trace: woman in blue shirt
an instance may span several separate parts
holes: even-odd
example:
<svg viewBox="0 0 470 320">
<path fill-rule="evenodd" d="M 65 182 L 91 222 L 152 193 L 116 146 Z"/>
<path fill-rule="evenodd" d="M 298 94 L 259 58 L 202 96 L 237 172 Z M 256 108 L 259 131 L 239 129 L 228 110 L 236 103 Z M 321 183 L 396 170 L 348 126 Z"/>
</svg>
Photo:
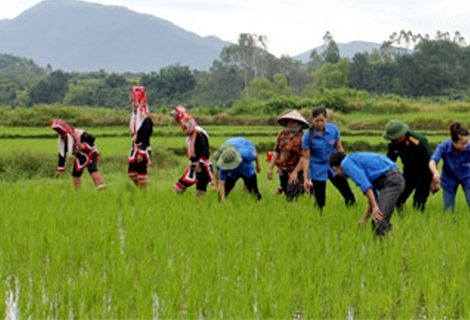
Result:
<svg viewBox="0 0 470 320">
<path fill-rule="evenodd" d="M 451 139 L 444 142 L 438 145 L 429 163 L 429 167 L 433 175 L 433 183 L 441 185 L 443 190 L 444 210 L 450 210 L 454 213 L 455 207 L 455 197 L 459 185 L 462 185 L 468 206 L 470 207 L 470 156 L 469 133 L 467 129 L 457 121 L 450 126 Z M 437 166 L 441 158 L 443 159 L 442 174 L 440 176 Z"/>
<path fill-rule="evenodd" d="M 377 235 L 382 236 L 392 230 L 392 226 L 390 220 L 397 202 L 405 187 L 405 181 L 403 176 L 395 163 L 385 156 L 378 154 L 366 152 L 359 152 L 351 154 L 348 156 L 343 152 L 334 152 L 329 159 L 329 163 L 333 169 L 339 176 L 351 178 L 366 196 L 368 200 L 368 204 L 366 212 L 360 223 L 365 223 L 372 215 L 372 225 L 374 230 Z"/>
<path fill-rule="evenodd" d="M 233 188 L 238 179 L 240 178 L 244 181 L 246 189 L 259 200 L 262 198 L 258 188 L 257 177 L 256 173 L 261 171 L 258 155 L 255 145 L 251 141 L 241 137 L 227 139 L 217 150 L 214 155 L 217 172 L 216 171 L 217 185 L 221 200 L 225 200 L 226 197 Z"/>
<path fill-rule="evenodd" d="M 302 141 L 303 157 L 304 189 L 309 190 L 315 196 L 317 205 L 321 209 L 325 206 L 326 198 L 326 182 L 328 178 L 339 191 L 343 197 L 347 206 L 355 204 L 355 198 L 346 179 L 335 174 L 328 165 L 329 156 L 335 151 L 344 151 L 340 138 L 339 128 L 334 124 L 327 123 L 327 110 L 323 107 L 316 107 L 312 113 L 312 126 L 304 135 Z"/>
</svg>

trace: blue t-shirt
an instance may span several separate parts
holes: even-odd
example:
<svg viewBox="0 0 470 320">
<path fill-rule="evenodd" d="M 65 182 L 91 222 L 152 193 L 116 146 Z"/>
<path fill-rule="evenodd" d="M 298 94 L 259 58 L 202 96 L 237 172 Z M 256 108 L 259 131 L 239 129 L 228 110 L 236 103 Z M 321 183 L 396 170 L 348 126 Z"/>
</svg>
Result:
<svg viewBox="0 0 470 320">
<path fill-rule="evenodd" d="M 399 169 L 395 162 L 391 161 L 388 157 L 378 154 L 367 152 L 356 152 L 345 157 L 341 163 L 341 166 L 345 175 L 352 179 L 361 190 L 363 193 L 372 188 L 375 192 L 378 187 L 378 183 L 380 179 L 384 174 L 393 169 Z"/>
<path fill-rule="evenodd" d="M 255 173 L 255 167 L 253 161 L 256 159 L 257 155 L 256 149 L 254 143 L 244 138 L 240 137 L 232 138 L 225 141 L 225 143 L 232 145 L 240 154 L 242 158 L 241 164 L 236 168 L 232 170 L 222 170 L 218 167 L 219 173 L 219 180 L 225 181 L 228 176 L 232 179 L 236 179 L 240 177 L 252 177 Z"/>
<path fill-rule="evenodd" d="M 315 129 L 313 127 L 305 132 L 302 139 L 302 150 L 310 150 L 309 177 L 311 180 L 324 181 L 328 180 L 328 173 L 331 169 L 328 164 L 329 157 L 336 149 L 337 142 L 340 141 L 340 135 L 338 127 L 334 124 L 326 123 L 324 131 L 322 135 Z M 313 139 L 311 135 L 313 129 Z"/>
<path fill-rule="evenodd" d="M 458 183 L 462 184 L 464 188 L 470 188 L 470 143 L 462 152 L 456 153 L 453 148 L 451 140 L 448 140 L 438 145 L 434 153 L 431 157 L 437 164 L 442 157 L 443 163 L 441 179 L 441 184 L 444 189 L 453 189 Z"/>
</svg>

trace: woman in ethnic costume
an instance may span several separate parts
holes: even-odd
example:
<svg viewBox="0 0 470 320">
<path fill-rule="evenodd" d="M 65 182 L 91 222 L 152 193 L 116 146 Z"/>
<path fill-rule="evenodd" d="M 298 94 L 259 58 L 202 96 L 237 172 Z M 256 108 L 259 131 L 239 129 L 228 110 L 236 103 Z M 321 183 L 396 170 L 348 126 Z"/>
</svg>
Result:
<svg viewBox="0 0 470 320">
<path fill-rule="evenodd" d="M 50 127 L 58 133 L 58 145 L 59 149 L 58 156 L 58 164 L 56 174 L 56 178 L 59 178 L 60 176 L 65 170 L 66 153 L 68 152 L 74 155 L 73 171 L 72 172 L 74 189 L 78 189 L 81 185 L 81 176 L 85 168 L 88 168 L 88 170 L 94 183 L 99 190 L 105 188 L 106 186 L 101 175 L 98 171 L 97 165 L 99 160 L 99 153 L 95 143 L 95 137 L 82 129 L 75 128 L 61 119 L 54 119 Z"/>
<path fill-rule="evenodd" d="M 292 200 L 302 193 L 303 193 L 302 146 L 303 129 L 309 128 L 309 123 L 296 109 L 280 117 L 276 122 L 285 128 L 278 134 L 276 143 L 273 151 L 267 176 L 270 181 L 273 177 L 273 169 L 276 164 L 278 171 L 280 182 L 280 187 L 282 191 L 286 196 L 288 200 Z"/>
<path fill-rule="evenodd" d="M 205 194 L 207 190 L 207 185 L 213 180 L 212 167 L 210 159 L 210 154 L 209 135 L 203 128 L 199 126 L 195 120 L 187 110 L 182 106 L 178 106 L 171 112 L 175 120 L 181 127 L 186 136 L 186 154 L 190 161 L 189 165 L 186 169 L 182 177 L 174 184 L 174 188 L 177 193 L 182 193 L 189 187 L 196 184 L 196 196 L 199 197 Z"/>
<path fill-rule="evenodd" d="M 141 86 L 134 86 L 131 90 L 131 98 L 132 110 L 130 122 L 130 128 L 132 135 L 132 145 L 128 161 L 129 165 L 128 170 L 128 174 L 130 178 L 135 184 L 137 186 L 144 188 L 148 185 L 148 174 L 147 167 L 151 165 L 151 149 L 150 138 L 153 132 L 153 123 L 151 119 L 149 109 L 147 104 L 145 87 Z"/>
</svg>

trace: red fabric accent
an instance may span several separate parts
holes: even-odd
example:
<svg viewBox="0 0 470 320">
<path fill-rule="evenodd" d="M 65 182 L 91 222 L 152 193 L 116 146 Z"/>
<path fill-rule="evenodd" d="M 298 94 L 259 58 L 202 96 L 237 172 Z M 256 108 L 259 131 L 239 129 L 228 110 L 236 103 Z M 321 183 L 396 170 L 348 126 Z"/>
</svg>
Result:
<svg viewBox="0 0 470 320">
<path fill-rule="evenodd" d="M 150 166 L 152 166 L 151 159 L 149 154 L 148 151 L 144 150 L 139 150 L 141 149 L 134 148 L 128 158 L 128 163 L 135 163 L 136 161 L 137 156 L 141 156 L 147 161 L 147 165 Z"/>
<path fill-rule="evenodd" d="M 199 160 L 200 163 L 207 166 L 212 164 L 210 160 L 211 159 L 208 159 L 203 157 L 202 156 Z"/>
<path fill-rule="evenodd" d="M 92 161 L 93 157 L 93 153 L 90 153 L 86 155 L 86 162 L 82 165 L 81 166 L 77 157 L 74 158 L 74 166 L 76 171 L 80 171 L 82 170 L 89 165 Z"/>
<path fill-rule="evenodd" d="M 146 98 L 146 90 L 144 86 L 133 86 L 131 90 L 131 101 L 134 108 L 141 108 L 141 112 L 142 111 L 148 115 L 147 101 Z"/>
<path fill-rule="evenodd" d="M 189 186 L 189 185 L 193 185 L 197 183 L 196 175 L 194 165 L 189 165 L 191 166 L 188 166 L 183 175 L 181 179 L 180 179 L 181 181 Z"/>
<path fill-rule="evenodd" d="M 184 192 L 186 188 L 180 183 L 178 181 L 176 182 L 175 183 L 173 187 L 176 192 L 180 193 Z"/>
<path fill-rule="evenodd" d="M 148 106 L 146 98 L 146 90 L 144 86 L 133 86 L 131 90 L 131 99 L 132 109 L 130 125 L 131 132 L 135 135 L 136 134 L 145 118 L 150 116 L 150 112 Z"/>
<path fill-rule="evenodd" d="M 273 155 L 273 151 L 268 151 L 266 154 L 266 162 L 270 163 L 272 159 Z"/>
<path fill-rule="evenodd" d="M 193 117 L 183 106 L 179 105 L 172 111 L 172 115 L 173 115 L 175 120 L 179 123 L 183 131 L 187 134 L 191 134 L 195 129 L 197 125 L 197 123 Z"/>
<path fill-rule="evenodd" d="M 74 135 L 75 129 L 75 128 L 67 123 L 62 119 L 57 119 L 57 118 L 52 120 L 51 127 L 54 130 L 61 136 L 65 139 L 66 139 L 67 134 Z"/>
</svg>

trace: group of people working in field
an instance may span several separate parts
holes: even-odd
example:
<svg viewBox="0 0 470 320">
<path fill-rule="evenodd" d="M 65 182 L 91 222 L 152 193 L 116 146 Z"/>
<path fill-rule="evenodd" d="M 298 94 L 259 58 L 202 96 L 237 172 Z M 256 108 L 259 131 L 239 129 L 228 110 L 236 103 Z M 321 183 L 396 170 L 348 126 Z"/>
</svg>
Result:
<svg viewBox="0 0 470 320">
<path fill-rule="evenodd" d="M 451 139 L 439 144 L 434 152 L 424 136 L 410 129 L 408 125 L 398 120 L 391 120 L 385 125 L 383 137 L 389 141 L 387 155 L 363 151 L 345 154 L 338 126 L 328 122 L 327 110 L 323 107 L 315 107 L 310 124 L 296 109 L 278 118 L 278 124 L 283 127 L 277 137 L 273 151 L 268 153 L 269 167 L 266 178 L 271 179 L 277 176 L 280 184 L 275 193 L 284 194 L 290 202 L 305 193 L 313 195 L 317 207 L 322 211 L 326 203 L 326 184 L 329 179 L 342 196 L 346 206 L 355 205 L 356 200 L 347 179 L 351 179 L 366 197 L 368 202 L 366 211 L 361 221 L 365 223 L 371 218 L 373 228 L 376 234 L 382 236 L 392 230 L 391 219 L 394 209 L 401 210 L 413 192 L 413 208 L 424 212 L 429 194 L 443 189 L 444 209 L 454 211 L 456 194 L 459 184 L 463 188 L 467 203 L 470 207 L 470 150 L 468 129 L 458 122 L 452 124 L 450 128 Z M 221 200 L 225 200 L 239 179 L 243 180 L 246 191 L 258 200 L 262 199 L 258 184 L 257 174 L 261 171 L 259 155 L 253 142 L 243 137 L 230 138 L 220 145 L 211 157 L 209 135 L 183 106 L 177 106 L 171 113 L 186 135 L 186 153 L 189 163 L 183 174 L 173 185 L 175 191 L 181 195 L 188 188 L 195 184 L 197 197 L 203 196 L 209 185 L 218 190 Z M 98 189 L 104 188 L 105 184 L 97 169 L 99 156 L 94 137 L 85 131 L 71 126 L 61 119 L 54 119 L 52 127 L 59 135 L 59 158 L 57 177 L 63 172 L 67 151 L 75 156 L 72 175 L 75 187 L 79 188 L 81 174 L 86 167 Z M 131 91 L 132 110 L 130 124 L 132 136 L 132 145 L 129 157 L 128 176 L 138 187 L 146 187 L 148 179 L 147 167 L 151 164 L 150 139 L 153 127 L 146 99 L 145 88 L 141 86 L 134 86 Z M 402 172 L 395 163 L 399 157 L 403 165 Z M 437 165 L 442 158 L 442 175 L 438 170 Z M 216 166 L 214 173 L 211 158 Z"/>
</svg>

